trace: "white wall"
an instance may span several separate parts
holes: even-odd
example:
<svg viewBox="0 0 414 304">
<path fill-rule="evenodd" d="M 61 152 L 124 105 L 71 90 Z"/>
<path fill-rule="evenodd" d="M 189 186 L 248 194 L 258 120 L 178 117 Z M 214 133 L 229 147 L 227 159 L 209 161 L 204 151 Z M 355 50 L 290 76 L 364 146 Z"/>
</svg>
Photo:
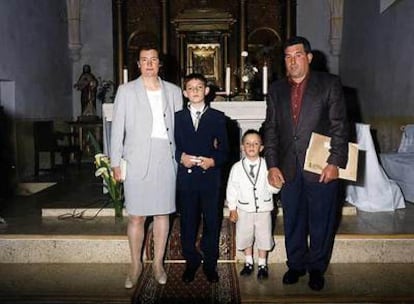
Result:
<svg viewBox="0 0 414 304">
<path fill-rule="evenodd" d="M 313 50 L 321 51 L 326 57 L 328 70 L 334 74 L 338 74 L 338 57 L 331 54 L 329 41 L 330 25 L 329 17 L 330 17 L 328 0 L 297 0 L 297 35 L 307 38 L 310 42 Z"/>
<path fill-rule="evenodd" d="M 360 121 L 370 124 L 375 131 L 380 151 L 385 152 L 395 150 L 401 137 L 400 125 L 414 122 L 414 83 L 411 76 L 414 72 L 414 62 L 413 58 L 414 50 L 414 0 L 398 0 L 381 13 L 381 0 L 343 0 L 343 18 L 342 45 L 339 58 L 330 54 L 329 34 L 330 29 L 329 16 L 329 0 L 297 0 L 297 34 L 307 37 L 310 41 L 314 50 L 318 50 L 327 55 L 329 72 L 341 75 L 342 83 L 347 89 L 347 100 L 350 111 L 350 121 Z"/>
<path fill-rule="evenodd" d="M 376 0 L 355 1 L 349 0 L 344 3 L 344 27 L 341 62 L 341 74 L 343 82 L 347 85 L 357 90 L 363 115 L 367 120 L 373 117 L 385 117 L 414 116 L 414 83 L 412 79 L 414 72 L 414 0 L 402 0 L 397 2 L 381 14 L 380 9 L 380 1 Z"/>
<path fill-rule="evenodd" d="M 14 82 L 14 100 L 7 100 L 0 103 L 8 103 L 8 114 L 16 131 L 16 154 L 15 159 L 18 166 L 18 176 L 33 174 L 33 141 L 31 125 L 32 120 L 46 119 L 59 120 L 71 119 L 72 115 L 72 87 L 71 80 L 72 68 L 68 53 L 67 40 L 66 0 L 38 0 L 34 1 L 16 0 L 0 0 L 0 80 Z"/>
<path fill-rule="evenodd" d="M 66 10 L 66 4 L 64 0 L 39 0 L 35 1 L 15 0 L 0 0 L 0 79 L 15 81 L 15 110 L 14 117 L 21 119 L 49 119 L 70 117 L 72 113 L 71 102 L 71 64 L 68 56 L 67 45 L 67 26 L 65 18 Z"/>
</svg>

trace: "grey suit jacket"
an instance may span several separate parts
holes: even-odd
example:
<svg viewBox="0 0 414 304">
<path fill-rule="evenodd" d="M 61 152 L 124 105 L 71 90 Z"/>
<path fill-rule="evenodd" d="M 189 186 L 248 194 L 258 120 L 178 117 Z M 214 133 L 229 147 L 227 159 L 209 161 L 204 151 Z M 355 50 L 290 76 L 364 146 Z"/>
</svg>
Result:
<svg viewBox="0 0 414 304">
<path fill-rule="evenodd" d="M 140 172 L 138 178 L 143 178 L 147 173 L 150 155 L 150 144 L 153 121 L 151 109 L 142 78 L 140 76 L 138 79 L 119 86 L 115 99 L 112 122 L 110 146 L 112 167 L 117 167 L 120 163 L 121 157 L 125 159 L 130 167 L 132 163 L 138 169 L 133 172 Z M 163 107 L 164 119 L 170 143 L 171 160 L 176 168 L 176 163 L 174 157 L 175 152 L 174 129 L 174 113 L 182 108 L 183 102 L 181 89 L 177 86 L 171 83 L 159 79 L 163 96 Z"/>
<path fill-rule="evenodd" d="M 303 168 L 306 151 L 312 131 L 331 137 L 331 144 L 330 155 L 327 162 L 342 168 L 346 166 L 348 154 L 348 125 L 346 109 L 342 85 L 338 77 L 327 73 L 315 72 L 311 71 L 304 93 L 298 122 L 295 127 L 292 117 L 291 106 L 291 88 L 286 78 L 272 84 L 270 89 L 265 122 L 263 126 L 264 131 L 265 157 L 268 168 L 277 167 L 282 171 L 286 180 L 292 180 L 295 175 L 297 162 Z M 319 175 L 305 171 L 304 175 L 307 180 L 318 181 Z"/>
</svg>

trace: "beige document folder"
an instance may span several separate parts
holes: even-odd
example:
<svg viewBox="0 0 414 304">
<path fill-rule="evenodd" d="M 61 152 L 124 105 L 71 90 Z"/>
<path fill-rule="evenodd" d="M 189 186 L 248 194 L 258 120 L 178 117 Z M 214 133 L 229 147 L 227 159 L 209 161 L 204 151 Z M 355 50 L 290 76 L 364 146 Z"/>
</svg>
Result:
<svg viewBox="0 0 414 304">
<path fill-rule="evenodd" d="M 327 165 L 327 160 L 329 156 L 330 152 L 330 142 L 331 138 L 317 133 L 313 132 L 306 153 L 304 166 L 304 170 L 315 173 L 320 174 L 325 166 Z M 349 143 L 348 156 L 348 162 L 345 169 L 339 169 L 339 178 L 354 181 L 356 181 L 357 177 L 358 157 L 358 145 L 355 143 Z"/>
</svg>

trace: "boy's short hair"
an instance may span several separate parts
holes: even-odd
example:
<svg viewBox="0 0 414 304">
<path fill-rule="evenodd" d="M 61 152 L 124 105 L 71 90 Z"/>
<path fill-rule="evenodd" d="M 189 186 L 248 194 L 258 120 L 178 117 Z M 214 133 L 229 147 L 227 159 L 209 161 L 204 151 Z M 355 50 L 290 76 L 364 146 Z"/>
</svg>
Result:
<svg viewBox="0 0 414 304">
<path fill-rule="evenodd" d="M 186 75 L 184 78 L 183 84 L 184 86 L 184 91 L 186 88 L 186 86 L 189 81 L 195 79 L 200 81 L 203 82 L 204 86 L 207 86 L 207 80 L 204 75 L 203 75 L 199 73 L 193 73 Z"/>
<path fill-rule="evenodd" d="M 258 136 L 260 139 L 262 143 L 262 137 L 259 131 L 258 131 L 254 129 L 249 129 L 242 135 L 241 142 L 244 143 L 244 141 L 248 134 L 249 135 L 254 134 Z"/>
</svg>

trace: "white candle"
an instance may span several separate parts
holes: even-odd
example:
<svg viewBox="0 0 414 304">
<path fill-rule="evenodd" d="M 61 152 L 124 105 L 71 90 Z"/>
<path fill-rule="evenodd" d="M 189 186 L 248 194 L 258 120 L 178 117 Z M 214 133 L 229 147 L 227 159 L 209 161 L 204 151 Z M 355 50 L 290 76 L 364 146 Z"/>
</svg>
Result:
<svg viewBox="0 0 414 304">
<path fill-rule="evenodd" d="M 265 65 L 263 67 L 263 85 L 262 87 L 263 95 L 266 95 L 268 92 L 268 68 L 265 62 Z"/>
<path fill-rule="evenodd" d="M 228 66 L 226 67 L 225 80 L 225 92 L 228 97 L 230 94 L 230 75 L 231 71 L 230 66 Z"/>
<path fill-rule="evenodd" d="M 123 71 L 123 83 L 127 83 L 128 81 L 128 72 L 127 68 L 124 68 Z"/>
</svg>

